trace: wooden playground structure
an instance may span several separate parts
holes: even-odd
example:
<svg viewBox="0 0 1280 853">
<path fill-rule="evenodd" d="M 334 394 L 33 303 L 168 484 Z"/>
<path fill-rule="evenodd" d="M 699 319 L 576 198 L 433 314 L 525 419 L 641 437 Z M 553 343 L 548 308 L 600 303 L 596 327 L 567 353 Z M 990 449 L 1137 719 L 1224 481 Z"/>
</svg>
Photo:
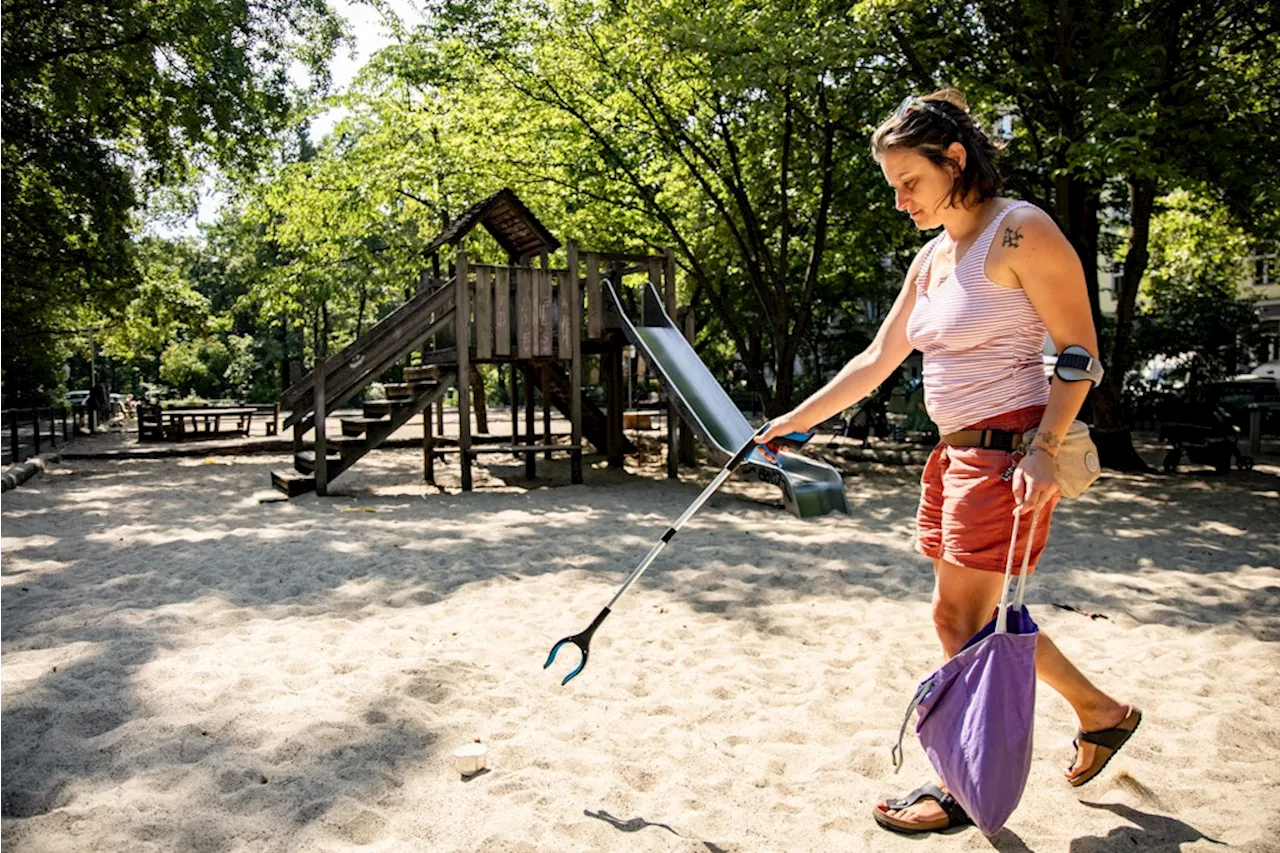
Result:
<svg viewBox="0 0 1280 853">
<path fill-rule="evenodd" d="M 430 269 L 421 273 L 416 294 L 334 357 L 317 356 L 312 370 L 284 392 L 278 406 L 289 413 L 283 424 L 293 435 L 294 469 L 272 471 L 272 484 L 290 496 L 312 491 L 324 496 L 329 484 L 413 417 L 422 414 L 424 479 L 434 483 L 434 460 L 448 454 L 459 454 L 463 490 L 472 490 L 474 461 L 483 453 L 523 454 L 527 477 L 536 477 L 536 455 L 569 454 L 572 483 L 581 484 L 584 440 L 606 455 L 610 466 L 621 468 L 625 454 L 634 450 L 624 433 L 624 337 L 607 308 L 601 285 L 606 277 L 618 288 L 626 276 L 643 276 L 663 294 L 667 313 L 676 317 L 675 261 L 671 249 L 660 255 L 581 251 L 574 240 L 565 244 L 566 267 L 551 268 L 548 257 L 562 245 L 511 191 L 505 189 L 470 208 L 425 247 L 424 254 Z M 479 407 L 483 419 L 484 393 L 473 367 L 478 364 L 506 365 L 512 408 L 511 435 L 497 439 L 472 428 L 472 408 Z M 361 416 L 341 418 L 341 435 L 326 435 L 325 417 L 349 403 L 387 371 L 415 354 L 418 363 L 404 369 L 404 382 L 386 385 L 386 401 L 364 401 Z M 668 402 L 667 476 L 676 477 L 679 458 L 692 456 L 692 433 L 680 428 L 676 408 Z M 481 224 L 509 257 L 506 265 L 471 262 L 464 244 L 465 237 Z M 583 394 L 584 356 L 598 355 L 605 394 L 603 412 Z M 459 435 L 443 436 L 443 405 L 450 388 L 457 390 Z M 566 444 L 552 440 L 550 406 L 558 409 L 568 418 L 572 431 Z M 541 391 L 543 423 L 540 437 L 535 424 L 535 390 Z M 452 248 L 452 277 L 443 277 L 441 252 Z M 521 389 L 524 397 L 523 435 L 517 414 Z"/>
</svg>

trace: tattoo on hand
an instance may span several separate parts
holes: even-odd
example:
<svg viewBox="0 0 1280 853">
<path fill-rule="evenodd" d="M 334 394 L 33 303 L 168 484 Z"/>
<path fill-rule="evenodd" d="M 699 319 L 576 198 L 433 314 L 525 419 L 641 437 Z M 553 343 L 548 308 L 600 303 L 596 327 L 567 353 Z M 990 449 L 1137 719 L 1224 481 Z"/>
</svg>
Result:
<svg viewBox="0 0 1280 853">
<path fill-rule="evenodd" d="M 1008 247 L 1017 248 L 1020 242 L 1023 238 L 1020 228 L 1006 228 L 1004 232 L 1002 246 Z"/>
</svg>

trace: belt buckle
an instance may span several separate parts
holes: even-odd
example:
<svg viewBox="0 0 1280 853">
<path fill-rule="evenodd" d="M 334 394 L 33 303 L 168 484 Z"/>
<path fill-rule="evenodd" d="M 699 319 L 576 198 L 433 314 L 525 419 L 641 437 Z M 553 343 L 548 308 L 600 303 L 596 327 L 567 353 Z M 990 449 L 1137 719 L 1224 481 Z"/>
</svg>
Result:
<svg viewBox="0 0 1280 853">
<path fill-rule="evenodd" d="M 1002 430 L 991 429 L 984 431 L 986 440 L 983 442 L 982 446 L 988 449 L 1000 450 L 1007 452 L 1012 452 L 1014 448 L 1014 433 Z"/>
</svg>

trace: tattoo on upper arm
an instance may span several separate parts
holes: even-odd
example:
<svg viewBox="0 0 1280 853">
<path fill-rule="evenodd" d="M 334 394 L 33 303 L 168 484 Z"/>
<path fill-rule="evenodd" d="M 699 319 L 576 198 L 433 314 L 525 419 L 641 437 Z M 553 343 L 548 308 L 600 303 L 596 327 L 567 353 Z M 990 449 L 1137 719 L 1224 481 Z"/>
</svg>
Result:
<svg viewBox="0 0 1280 853">
<path fill-rule="evenodd" d="M 1023 237 L 1023 235 L 1020 228 L 1007 227 L 1004 232 L 1002 246 L 1007 247 L 1017 248 Z"/>
</svg>

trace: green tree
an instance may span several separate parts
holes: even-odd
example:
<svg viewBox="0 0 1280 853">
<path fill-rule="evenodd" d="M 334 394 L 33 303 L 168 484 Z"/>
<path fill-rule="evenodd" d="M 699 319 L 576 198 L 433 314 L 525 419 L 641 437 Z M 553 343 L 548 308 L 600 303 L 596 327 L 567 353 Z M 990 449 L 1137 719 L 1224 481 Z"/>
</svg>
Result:
<svg viewBox="0 0 1280 853">
<path fill-rule="evenodd" d="M 1252 301 L 1240 298 L 1250 243 L 1247 233 L 1233 223 L 1227 211 L 1214 200 L 1180 190 L 1161 200 L 1152 221 L 1148 275 L 1144 280 L 1133 343 L 1135 357 L 1141 361 L 1156 355 L 1175 356 L 1189 351 L 1197 354 L 1188 365 L 1193 385 L 1235 375 L 1261 340 L 1260 320 Z"/>
<path fill-rule="evenodd" d="M 133 298 L 141 281 L 137 213 L 155 191 L 188 182 L 202 169 L 244 170 L 265 156 L 303 94 L 290 81 L 291 69 L 303 69 L 317 88 L 327 85 L 326 63 L 340 37 L 340 23 L 324 0 L 266 0 L 254 3 L 144 2 L 140 0 L 68 0 L 56 3 L 16 0 L 3 5 L 3 174 L 2 178 L 4 387 L 7 395 L 34 397 L 56 386 L 61 341 L 118 314 Z"/>
<path fill-rule="evenodd" d="M 1280 206 L 1280 185 L 1268 179 L 1271 142 L 1280 136 L 1280 117 L 1273 106 L 1280 89 L 1280 4 L 1237 0 L 1113 0 L 1082 5 L 1048 1 L 939 3 L 932 0 L 869 0 L 857 6 L 859 19 L 891 45 L 891 65 L 923 90 L 948 81 L 966 90 L 981 110 L 1012 117 L 1014 134 L 1008 157 L 1015 190 L 1053 214 L 1082 258 L 1096 319 L 1100 321 L 1096 258 L 1105 245 L 1103 226 L 1113 217 L 1122 229 L 1125 262 L 1113 338 L 1106 353 L 1107 377 L 1091 397 L 1104 462 L 1112 467 L 1145 467 L 1132 448 L 1120 404 L 1120 383 L 1131 362 L 1136 300 L 1148 265 L 1151 218 L 1158 197 L 1181 186 L 1197 185 L 1254 231 L 1274 231 Z"/>
<path fill-rule="evenodd" d="M 896 219 L 891 198 L 866 150 L 866 127 L 889 109 L 877 57 L 839 6 L 769 6 L 740 2 L 712 5 L 680 1 L 657 4 L 565 2 L 540 7 L 481 2 L 449 4 L 437 20 L 436 43 L 443 55 L 460 57 L 447 67 L 474 69 L 477 91 L 506 102 L 502 121 L 491 121 L 490 134 L 511 133 L 500 142 L 524 180 L 557 193 L 575 235 L 592 236 L 584 217 L 614 240 L 628 232 L 649 246 L 674 245 L 689 281 L 688 298 L 709 307 L 719 329 L 731 340 L 751 383 L 773 413 L 793 404 L 795 362 L 818 326 L 833 318 L 851 286 L 867 284 L 878 294 L 889 275 L 881 261 L 919 239 L 907 230 L 885 227 Z M 869 232 L 889 240 L 869 242 Z"/>
</svg>

